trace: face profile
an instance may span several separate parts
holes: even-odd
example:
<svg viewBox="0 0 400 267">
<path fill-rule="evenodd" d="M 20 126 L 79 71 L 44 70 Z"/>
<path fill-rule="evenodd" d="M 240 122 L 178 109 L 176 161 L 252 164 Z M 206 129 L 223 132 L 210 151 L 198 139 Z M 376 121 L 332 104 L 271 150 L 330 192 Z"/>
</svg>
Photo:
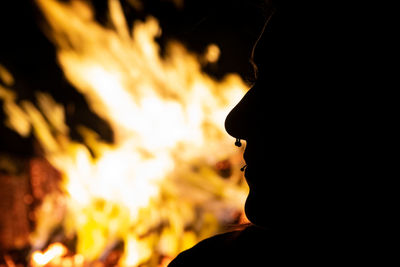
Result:
<svg viewBox="0 0 400 267">
<path fill-rule="evenodd" d="M 382 169 L 376 157 L 383 157 L 382 153 L 375 153 L 374 146 L 382 141 L 375 133 L 382 130 L 372 123 L 374 115 L 369 114 L 371 107 L 375 108 L 375 101 L 364 101 L 365 87 L 357 76 L 352 76 L 361 65 L 354 61 L 354 50 L 346 46 L 352 40 L 342 33 L 348 31 L 348 27 L 336 23 L 343 9 L 337 10 L 329 3 L 312 10 L 310 3 L 284 3 L 280 1 L 271 1 L 274 7 L 267 20 L 266 26 L 253 51 L 252 60 L 257 67 L 257 78 L 253 86 L 227 116 L 225 126 L 227 133 L 236 139 L 240 139 L 245 148 L 243 156 L 246 165 L 244 175 L 249 187 L 249 192 L 245 204 L 245 213 L 251 224 L 246 229 L 222 234 L 207 239 L 180 255 L 170 266 L 259 266 L 259 262 L 266 262 L 266 266 L 292 266 L 302 264 L 316 266 L 347 263 L 349 258 L 356 264 L 368 261 L 375 251 L 370 251 L 377 246 L 370 234 L 378 236 L 381 229 L 374 224 L 377 219 L 381 220 L 373 208 L 383 209 L 383 205 L 378 205 L 375 186 L 382 177 Z M 214 260 L 199 263 L 206 253 Z M 379 89 L 374 88 L 374 96 Z"/>
<path fill-rule="evenodd" d="M 257 78 L 254 85 L 228 115 L 225 122 L 226 131 L 235 138 L 245 141 L 245 151 L 243 156 L 247 166 L 244 175 L 250 190 L 245 206 L 245 211 L 249 220 L 256 225 L 269 228 L 294 228 L 312 223 L 315 215 L 318 211 L 318 196 L 322 191 L 316 187 L 321 181 L 320 171 L 324 164 L 321 160 L 327 160 L 334 154 L 326 154 L 322 156 L 320 149 L 327 145 L 321 132 L 325 118 L 321 117 L 325 110 L 320 108 L 320 100 L 315 98 L 321 88 L 310 82 L 303 84 L 304 79 L 309 79 L 313 67 L 305 66 L 303 58 L 309 47 L 303 47 L 303 53 L 297 53 L 301 46 L 288 50 L 286 45 L 291 43 L 292 38 L 278 33 L 287 26 L 279 21 L 286 19 L 277 12 L 268 24 L 257 43 L 254 52 L 254 60 L 258 69 Z"/>
<path fill-rule="evenodd" d="M 263 122 L 265 118 L 260 105 L 257 100 L 261 95 L 257 87 L 253 87 L 230 113 L 226 119 L 225 126 L 228 133 L 234 137 L 245 141 L 245 146 L 244 159 L 246 163 L 246 167 L 244 171 L 244 175 L 248 184 L 250 189 L 245 208 L 247 216 L 251 222 L 261 225 L 266 224 L 266 219 L 263 213 L 257 211 L 256 206 L 268 201 L 261 199 L 267 196 L 262 193 L 263 187 L 262 183 L 264 183 L 267 178 L 263 178 L 256 174 L 266 173 L 263 169 L 265 168 L 267 163 L 262 160 L 266 155 L 261 155 L 264 150 L 261 146 L 264 143 L 263 132 L 268 130 L 266 126 Z"/>
</svg>

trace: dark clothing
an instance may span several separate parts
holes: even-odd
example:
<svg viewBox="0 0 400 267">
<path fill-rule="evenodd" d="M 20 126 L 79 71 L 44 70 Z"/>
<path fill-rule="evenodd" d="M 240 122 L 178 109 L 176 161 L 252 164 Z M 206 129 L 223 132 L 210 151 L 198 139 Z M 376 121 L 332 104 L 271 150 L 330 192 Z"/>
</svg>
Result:
<svg viewBox="0 0 400 267">
<path fill-rule="evenodd" d="M 197 266 L 252 266 L 251 263 L 255 264 L 271 258 L 272 252 L 275 248 L 271 245 L 274 244 L 274 239 L 269 231 L 256 227 L 250 227 L 241 231 L 235 231 L 217 235 L 202 241 L 192 248 L 181 253 L 170 263 L 169 267 L 190 266 L 194 267 Z M 256 240 L 259 242 L 254 242 Z"/>
<path fill-rule="evenodd" d="M 295 234 L 287 232 L 282 234 L 254 226 L 250 226 L 244 230 L 225 233 L 211 237 L 202 241 L 190 249 L 185 251 L 180 254 L 170 263 L 169 267 L 190 266 L 188 267 L 205 266 L 209 267 L 216 266 L 239 266 L 243 267 L 256 266 L 299 266 L 299 264 L 306 266 L 329 266 L 336 263 L 339 264 L 344 263 L 347 253 L 347 244 L 338 245 L 339 240 L 338 236 L 327 237 L 326 233 L 321 232 L 319 237 L 307 231 Z M 354 253 L 354 249 L 349 253 Z"/>
</svg>

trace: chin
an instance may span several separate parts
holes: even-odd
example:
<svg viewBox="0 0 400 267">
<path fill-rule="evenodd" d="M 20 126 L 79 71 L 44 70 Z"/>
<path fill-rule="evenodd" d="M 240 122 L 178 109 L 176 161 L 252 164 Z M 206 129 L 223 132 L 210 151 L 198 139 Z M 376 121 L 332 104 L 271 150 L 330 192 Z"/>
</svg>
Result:
<svg viewBox="0 0 400 267">
<path fill-rule="evenodd" d="M 256 194 L 250 190 L 250 192 L 246 200 L 245 207 L 245 212 L 246 216 L 250 222 L 258 226 L 266 227 L 269 226 L 268 221 L 268 213 L 269 215 L 268 209 L 260 199 L 257 199 Z"/>
</svg>

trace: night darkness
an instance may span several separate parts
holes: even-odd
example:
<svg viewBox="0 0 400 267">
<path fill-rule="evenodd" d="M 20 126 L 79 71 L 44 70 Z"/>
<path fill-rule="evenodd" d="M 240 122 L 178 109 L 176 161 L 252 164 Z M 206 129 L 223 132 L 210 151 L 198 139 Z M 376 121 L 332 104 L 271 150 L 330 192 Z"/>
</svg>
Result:
<svg viewBox="0 0 400 267">
<path fill-rule="evenodd" d="M 135 20 L 144 20 L 147 16 L 152 15 L 158 19 L 163 32 L 161 37 L 157 40 L 162 48 L 168 40 L 180 40 L 189 50 L 199 53 L 203 52 L 208 44 L 215 43 L 221 48 L 221 55 L 219 61 L 212 66 L 205 67 L 204 71 L 218 79 L 230 72 L 239 73 L 246 81 L 251 81 L 253 73 L 249 60 L 252 46 L 259 33 L 265 19 L 262 10 L 259 6 L 246 4 L 241 1 L 220 1 L 206 0 L 186 1 L 183 7 L 178 7 L 171 1 L 155 0 L 145 2 L 138 11 L 127 1 L 121 1 L 130 28 Z M 106 123 L 90 110 L 86 101 L 80 93 L 68 83 L 56 61 L 56 49 L 43 32 L 44 21 L 34 1 L 26 0 L 24 1 L 2 1 L 1 7 L 0 23 L 1 27 L 1 42 L 0 63 L 10 71 L 16 80 L 13 89 L 17 92 L 19 100 L 27 99 L 35 103 L 34 93 L 38 91 L 50 93 L 58 103 L 62 103 L 66 111 L 66 121 L 71 130 L 70 134 L 72 138 L 79 140 L 79 136 L 75 130 L 77 125 L 85 125 L 99 133 L 104 140 L 112 142 L 113 138 L 112 130 Z M 33 152 L 32 137 L 24 139 L 1 123 L 0 128 L 1 137 L 0 142 L 0 151 L 29 157 Z M 95 1 L 96 19 L 105 26 L 109 26 L 107 14 L 107 0 Z M 0 121 L 4 122 L 5 115 L 1 107 L 0 112 Z"/>
</svg>

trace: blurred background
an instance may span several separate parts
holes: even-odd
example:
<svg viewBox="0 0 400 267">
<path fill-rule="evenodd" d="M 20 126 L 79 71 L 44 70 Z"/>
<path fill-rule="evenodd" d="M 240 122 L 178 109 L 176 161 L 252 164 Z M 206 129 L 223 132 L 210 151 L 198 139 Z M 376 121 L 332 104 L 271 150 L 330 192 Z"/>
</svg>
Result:
<svg viewBox="0 0 400 267">
<path fill-rule="evenodd" d="M 234 140 L 224 132 L 223 122 L 230 109 L 239 101 L 254 80 L 254 71 L 249 61 L 253 46 L 263 26 L 268 8 L 264 1 L 160 0 L 149 1 L 131 0 L 69 1 L 40 0 L 34 1 L 2 1 L 0 12 L 1 41 L 0 46 L 0 266 L 164 266 L 181 251 L 190 247 L 200 240 L 246 222 L 242 208 L 248 190 L 241 173 L 243 148 L 234 147 Z"/>
</svg>

